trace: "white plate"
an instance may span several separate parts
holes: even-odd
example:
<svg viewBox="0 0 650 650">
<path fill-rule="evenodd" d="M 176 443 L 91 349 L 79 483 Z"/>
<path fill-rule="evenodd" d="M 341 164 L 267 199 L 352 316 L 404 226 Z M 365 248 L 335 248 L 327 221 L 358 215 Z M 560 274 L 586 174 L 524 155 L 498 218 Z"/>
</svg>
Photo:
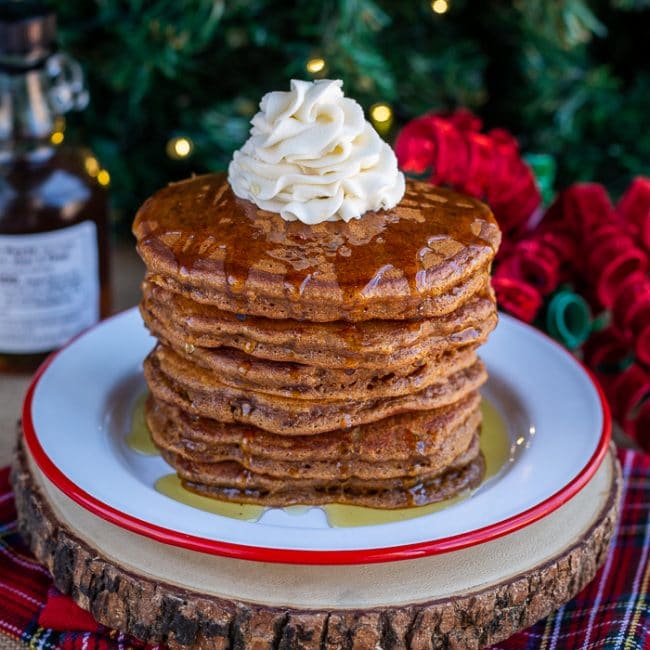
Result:
<svg viewBox="0 0 650 650">
<path fill-rule="evenodd" d="M 161 458 L 141 455 L 124 444 L 134 403 L 145 387 L 140 364 L 154 343 L 135 308 L 111 318 L 82 335 L 46 362 L 36 375 L 25 400 L 23 424 L 30 452 L 47 477 L 70 497 L 94 513 L 118 525 L 165 542 L 195 550 L 255 560 L 306 563 L 348 563 L 396 560 L 443 552 L 476 544 L 516 530 L 553 511 L 581 489 L 602 462 L 609 440 L 609 416 L 601 394 L 583 368 L 567 352 L 546 336 L 506 315 L 500 315 L 500 323 L 480 353 L 491 377 L 483 391 L 504 417 L 513 446 L 519 438 L 526 440 L 506 471 L 465 500 L 440 511 L 395 523 L 348 528 L 331 528 L 321 508 L 311 508 L 298 515 L 271 508 L 255 523 L 204 512 L 166 497 L 153 488 L 155 481 L 172 470 Z"/>
</svg>

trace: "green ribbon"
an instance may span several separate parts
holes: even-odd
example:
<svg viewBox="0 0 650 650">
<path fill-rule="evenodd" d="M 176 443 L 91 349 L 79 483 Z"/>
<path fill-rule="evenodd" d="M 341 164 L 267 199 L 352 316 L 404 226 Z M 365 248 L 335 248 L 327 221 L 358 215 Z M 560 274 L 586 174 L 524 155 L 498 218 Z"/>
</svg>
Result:
<svg viewBox="0 0 650 650">
<path fill-rule="evenodd" d="M 544 203 L 546 205 L 550 204 L 554 197 L 555 192 L 553 188 L 556 176 L 556 163 L 554 158 L 550 154 L 532 153 L 528 153 L 522 156 L 532 169 Z"/>
<path fill-rule="evenodd" d="M 546 312 L 546 328 L 548 333 L 570 350 L 574 350 L 581 346 L 590 336 L 592 329 L 592 320 L 589 306 L 585 299 L 571 290 L 561 289 L 550 299 Z"/>
<path fill-rule="evenodd" d="M 607 311 L 603 311 L 597 316 L 593 319 L 592 324 L 592 332 L 598 332 L 610 326 L 611 322 L 611 313 Z"/>
</svg>

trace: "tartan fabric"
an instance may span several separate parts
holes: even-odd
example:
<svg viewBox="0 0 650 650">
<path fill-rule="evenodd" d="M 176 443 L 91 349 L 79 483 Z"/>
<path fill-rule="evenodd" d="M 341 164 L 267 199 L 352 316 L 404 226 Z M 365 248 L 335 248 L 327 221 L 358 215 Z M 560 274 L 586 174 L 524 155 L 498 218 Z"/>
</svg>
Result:
<svg viewBox="0 0 650 650">
<path fill-rule="evenodd" d="M 650 565 L 648 556 L 650 551 L 650 456 L 630 450 L 619 450 L 619 456 L 623 469 L 624 482 L 623 507 L 614 542 L 604 566 L 593 581 L 574 599 L 545 620 L 503 642 L 493 646 L 493 650 L 553 650 L 602 649 L 641 650 L 650 648 L 650 609 L 648 599 L 650 580 Z M 53 587 L 47 571 L 35 562 L 16 533 L 15 511 L 8 479 L 8 469 L 0 470 L 0 632 L 21 640 L 33 648 L 55 649 L 104 650 L 147 647 L 142 643 L 96 624 L 68 598 L 58 593 Z"/>
</svg>

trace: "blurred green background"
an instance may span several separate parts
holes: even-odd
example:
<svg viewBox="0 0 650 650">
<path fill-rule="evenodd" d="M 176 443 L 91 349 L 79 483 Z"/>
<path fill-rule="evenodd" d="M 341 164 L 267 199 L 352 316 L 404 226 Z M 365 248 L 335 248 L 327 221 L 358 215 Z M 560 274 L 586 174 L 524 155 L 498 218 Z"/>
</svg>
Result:
<svg viewBox="0 0 650 650">
<path fill-rule="evenodd" d="M 650 173 L 650 0 L 520 0 L 516 1 L 426 0 L 383 1 L 363 0 L 186 0 L 66 0 L 52 3 L 58 11 L 62 46 L 83 64 L 91 92 L 91 104 L 82 114 L 68 116 L 66 138 L 78 139 L 91 146 L 110 175 L 113 206 L 117 222 L 125 229 L 142 200 L 164 183 L 197 172 L 226 168 L 232 151 L 244 142 L 259 99 L 266 91 L 287 89 L 289 78 L 342 78 L 345 92 L 362 103 L 384 136 L 390 139 L 402 123 L 422 113 L 465 106 L 480 114 L 488 127 L 497 126 L 513 130 L 526 152 L 551 154 L 558 164 L 557 189 L 581 179 L 603 182 L 616 197 L 635 175 Z"/>
</svg>

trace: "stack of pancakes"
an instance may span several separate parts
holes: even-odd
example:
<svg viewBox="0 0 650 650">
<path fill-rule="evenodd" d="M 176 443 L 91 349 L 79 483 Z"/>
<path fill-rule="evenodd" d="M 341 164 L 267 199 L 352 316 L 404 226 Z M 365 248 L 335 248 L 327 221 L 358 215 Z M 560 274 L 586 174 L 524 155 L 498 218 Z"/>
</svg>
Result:
<svg viewBox="0 0 650 650">
<path fill-rule="evenodd" d="M 151 393 L 145 415 L 155 443 L 189 490 L 222 499 L 271 505 L 342 503 L 388 508 L 434 503 L 480 483 L 485 469 L 478 441 L 481 420 L 479 388 L 487 376 L 476 352 L 497 322 L 495 304 L 488 273 L 501 236 L 486 205 L 453 192 L 409 180 L 403 200 L 392 210 L 368 213 L 358 220 L 327 222 L 315 225 L 287 221 L 233 195 L 224 174 L 210 174 L 171 185 L 152 196 L 139 211 L 134 224 L 139 252 L 147 267 L 140 312 L 158 343 L 145 362 L 145 374 Z"/>
</svg>

